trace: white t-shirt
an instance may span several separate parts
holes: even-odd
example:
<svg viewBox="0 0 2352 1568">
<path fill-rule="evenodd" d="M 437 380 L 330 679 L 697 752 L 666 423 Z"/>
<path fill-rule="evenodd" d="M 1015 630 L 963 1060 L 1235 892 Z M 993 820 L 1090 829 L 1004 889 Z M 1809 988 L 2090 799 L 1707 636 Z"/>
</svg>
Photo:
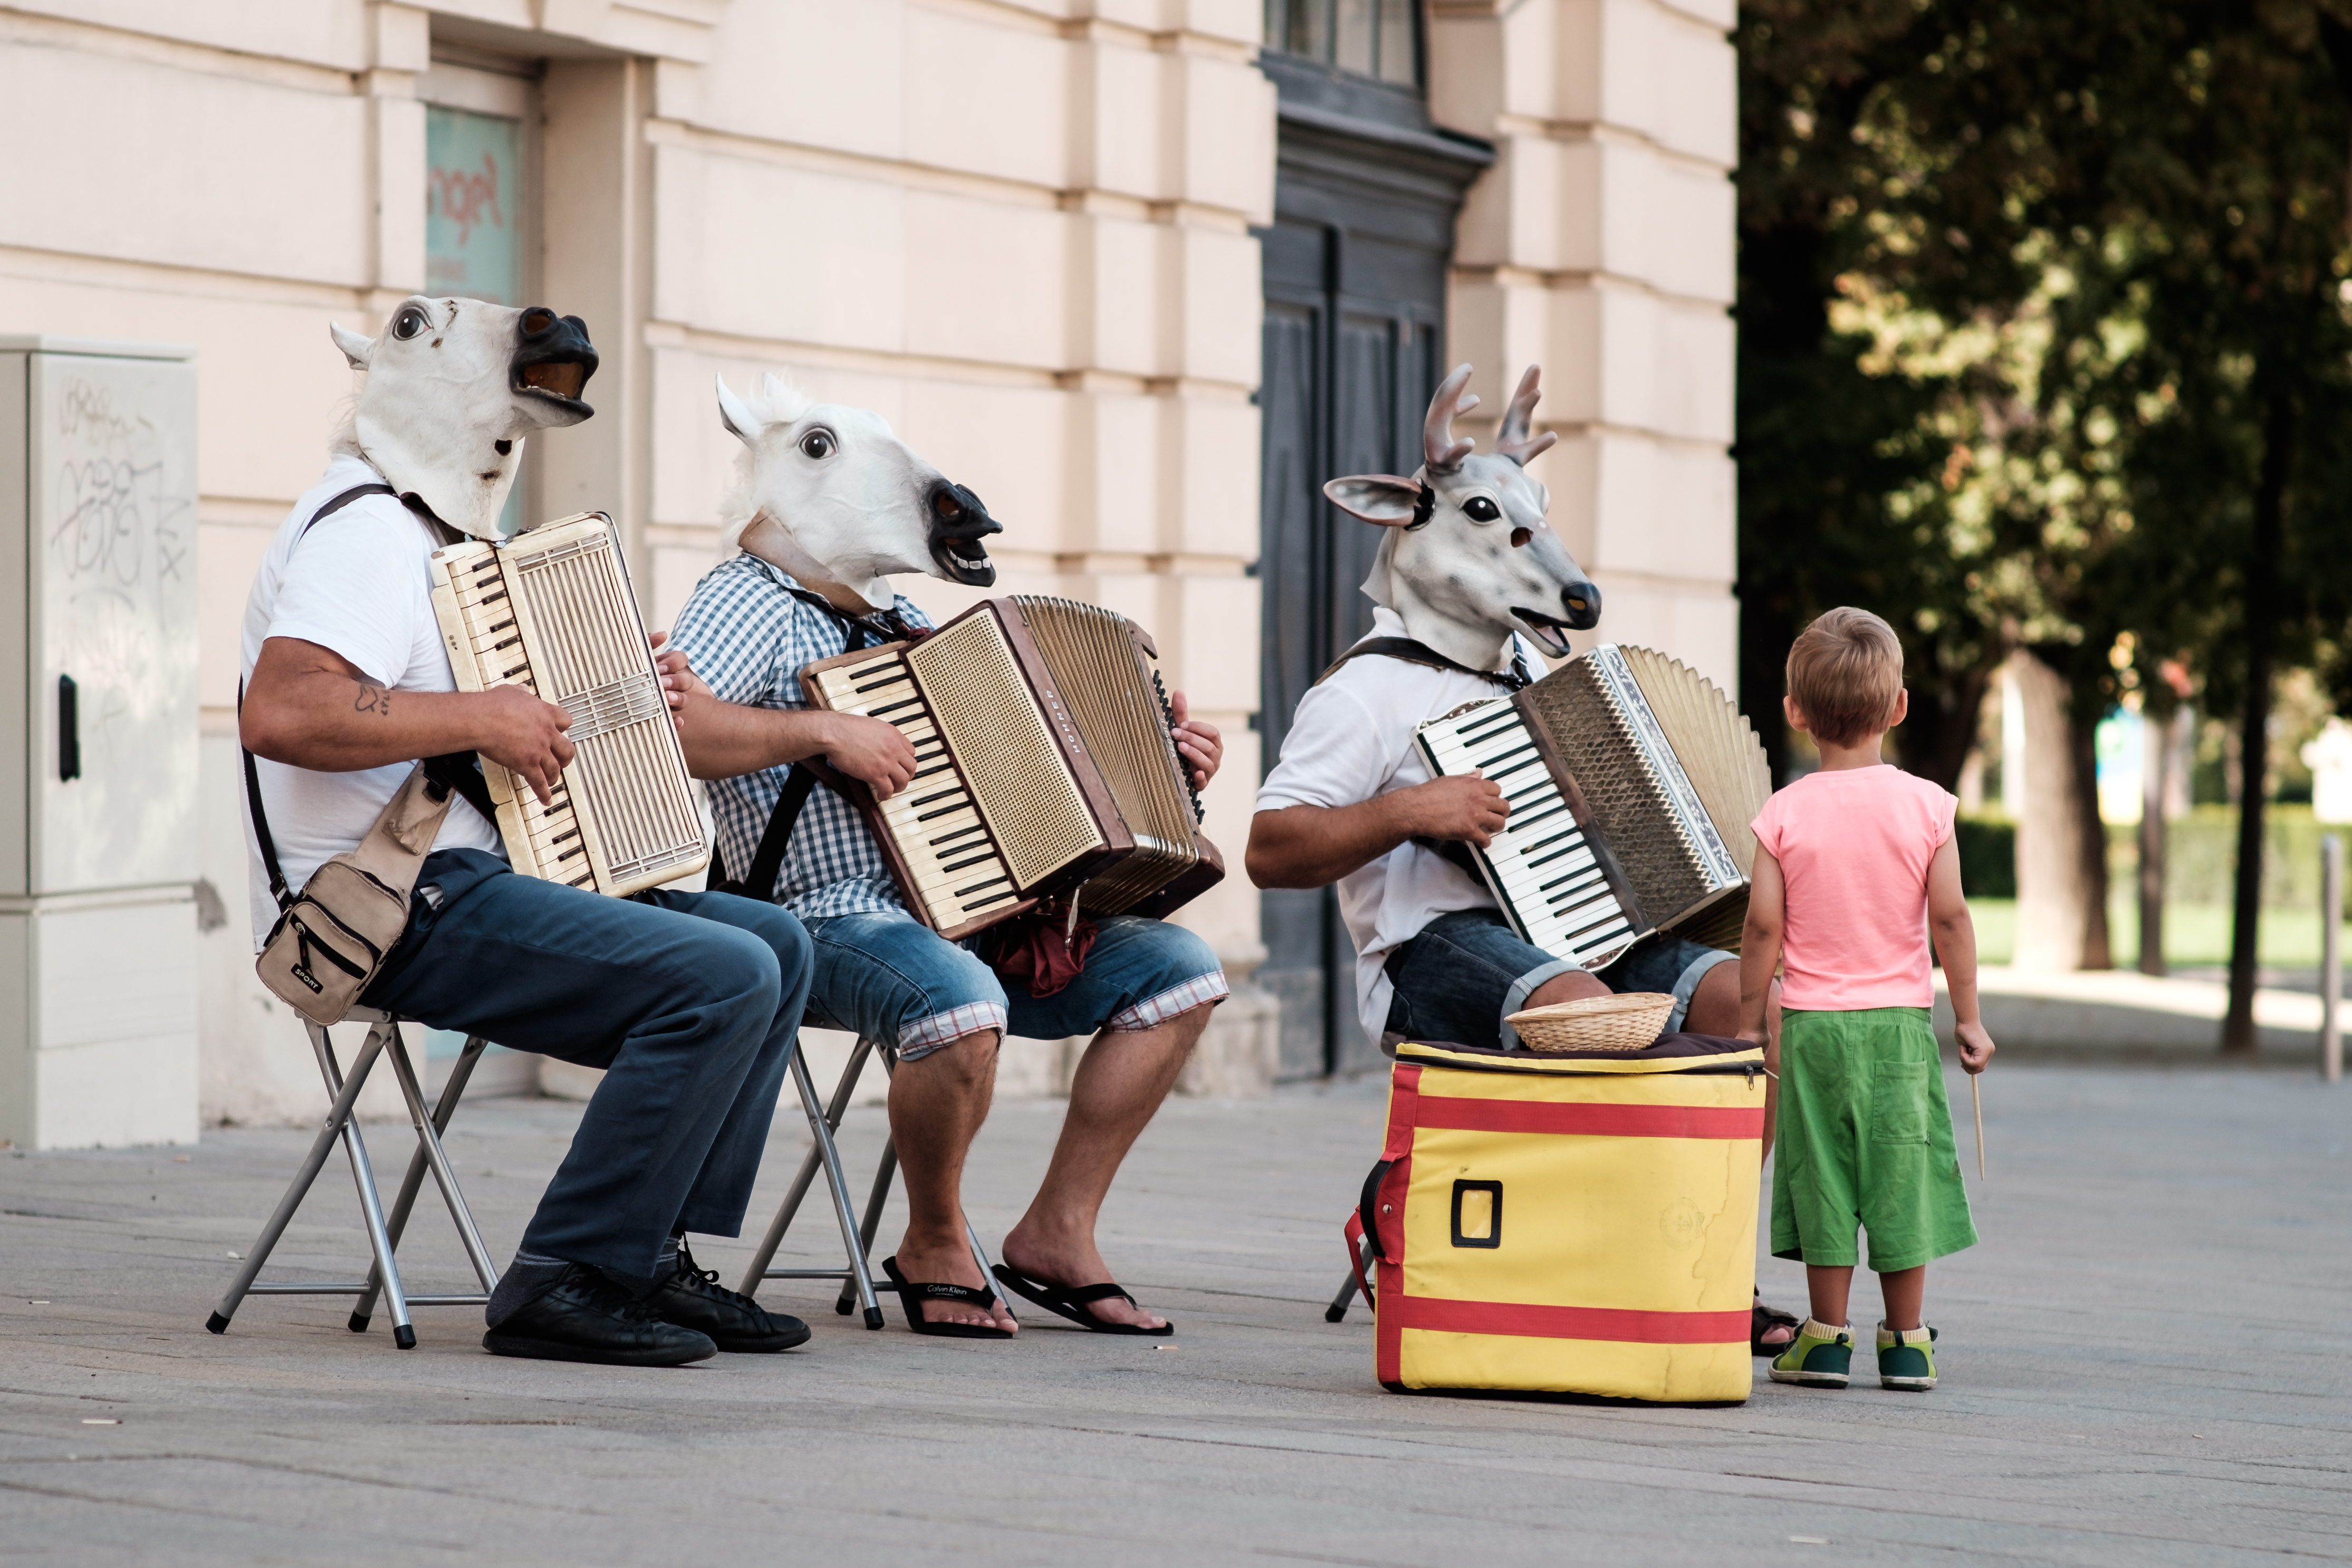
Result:
<svg viewBox="0 0 2352 1568">
<path fill-rule="evenodd" d="M 266 554 L 250 591 L 242 628 L 241 680 L 249 680 L 266 639 L 282 637 L 311 643 L 340 654 L 372 680 L 395 692 L 450 692 L 456 684 L 430 599 L 429 558 L 436 543 L 423 522 L 393 496 L 364 496 L 303 532 L 318 509 L 343 491 L 383 479 L 361 458 L 340 455 L 289 515 Z M 262 802 L 287 883 L 298 891 L 321 862 L 355 847 L 410 773 L 412 761 L 352 772 L 318 772 L 257 758 Z M 461 799 L 453 802 L 434 847 L 480 849 L 505 856 L 499 831 Z M 256 950 L 259 949 L 278 914 L 247 809 L 249 899 Z"/>
<path fill-rule="evenodd" d="M 1431 773 L 1412 740 L 1416 727 L 1469 703 L 1506 695 L 1501 686 L 1472 675 L 1381 656 L 1354 659 L 1303 697 L 1283 744 L 1280 759 L 1257 793 L 1255 810 L 1279 810 L 1297 804 L 1340 809 L 1430 780 Z M 1496 905 L 1485 884 L 1437 854 L 1410 841 L 1339 880 L 1339 910 L 1359 956 L 1357 981 L 1360 1019 L 1369 1041 L 1380 1041 L 1393 990 L 1382 967 L 1387 956 L 1441 914 Z M 1376 608 L 1370 637 L 1406 637 L 1403 621 L 1391 610 Z M 1527 668 L 1539 676 L 1549 667 L 1533 643 L 1518 638 Z"/>
</svg>

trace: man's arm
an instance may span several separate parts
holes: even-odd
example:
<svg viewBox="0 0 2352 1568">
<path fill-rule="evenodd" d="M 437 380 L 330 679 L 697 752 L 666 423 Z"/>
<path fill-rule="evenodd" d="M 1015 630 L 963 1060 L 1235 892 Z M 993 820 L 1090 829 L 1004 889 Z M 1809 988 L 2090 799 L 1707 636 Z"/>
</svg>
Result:
<svg viewBox="0 0 2352 1568">
<path fill-rule="evenodd" d="M 572 721 L 568 714 L 516 685 L 501 685 L 481 693 L 426 693 L 388 690 L 332 650 L 302 640 L 275 636 L 266 641 L 244 695 L 240 720 L 241 742 L 258 757 L 319 772 L 353 771 L 465 750 L 478 751 L 525 779 L 543 803 L 574 749 L 562 733 Z"/>
<path fill-rule="evenodd" d="M 914 749 L 897 727 L 880 719 L 819 709 L 776 709 L 735 704 L 719 699 L 691 669 L 685 650 L 669 650 L 659 657 L 663 674 L 681 696 L 674 703 L 689 773 L 698 779 L 720 780 L 821 756 L 835 768 L 868 785 L 879 799 L 887 799 L 907 785 L 916 769 Z"/>
<path fill-rule="evenodd" d="M 1769 1045 L 1768 1015 L 1771 985 L 1780 959 L 1785 926 L 1785 883 L 1776 857 L 1759 845 L 1755 852 L 1740 953 L 1740 1038 L 1760 1046 Z"/>
<path fill-rule="evenodd" d="M 1462 841 L 1485 849 L 1505 824 L 1509 809 L 1499 786 L 1475 772 L 1437 779 L 1345 807 L 1330 808 L 1302 804 L 1255 814 L 1244 862 L 1253 883 L 1260 888 L 1314 888 L 1332 883 L 1414 837 Z"/>
</svg>

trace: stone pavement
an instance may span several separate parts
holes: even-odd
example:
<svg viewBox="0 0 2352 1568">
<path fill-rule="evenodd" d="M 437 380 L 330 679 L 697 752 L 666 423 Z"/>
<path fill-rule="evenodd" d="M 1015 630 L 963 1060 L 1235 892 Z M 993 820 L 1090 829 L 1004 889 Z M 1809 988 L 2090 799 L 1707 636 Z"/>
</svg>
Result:
<svg viewBox="0 0 2352 1568">
<path fill-rule="evenodd" d="M 1035 1323 L 1012 1344 L 932 1341 L 833 1316 L 820 1285 L 768 1287 L 818 1326 L 804 1351 L 667 1371 L 593 1369 L 488 1357 L 470 1310 L 421 1310 L 418 1350 L 346 1333 L 344 1302 L 255 1298 L 220 1338 L 200 1325 L 307 1140 L 286 1129 L 210 1132 L 196 1149 L 0 1155 L 0 1559 L 98 1563 L 1192 1563 L 1261 1560 L 1382 1564 L 1916 1563 L 2239 1563 L 2284 1555 L 2352 1558 L 2352 1368 L 2339 1321 L 2352 1279 L 2352 1096 L 2283 1073 L 2032 1067 L 1993 1072 L 1986 1092 L 1992 1182 L 1974 1194 L 1986 1243 L 1932 1271 L 1929 1308 L 1945 1333 L 1944 1386 L 1927 1396 L 1758 1387 L 1744 1407 L 1687 1409 L 1387 1395 L 1373 1383 L 1365 1313 L 1327 1326 L 1320 1312 L 1343 1261 L 1336 1229 L 1378 1145 L 1378 1084 L 1284 1090 L 1269 1102 L 1172 1102 L 1147 1134 L 1105 1218 L 1105 1247 L 1132 1288 L 1179 1322 L 1174 1348 Z M 509 1248 L 579 1110 L 556 1101 L 498 1101 L 466 1108 L 451 1144 L 493 1248 Z M 968 1184 L 982 1234 L 1001 1236 L 1043 1167 L 1061 1104 L 1002 1104 L 977 1148 Z M 348 1177 L 331 1166 L 279 1257 L 295 1270 L 348 1269 L 362 1252 Z M 425 1213 L 411 1278 L 425 1287 L 462 1277 L 445 1224 Z M 754 1214 L 770 1208 L 802 1145 L 782 1117 Z M 854 1168 L 871 1170 L 880 1113 L 855 1111 L 844 1140 Z M 1767 1260 L 1767 1298 L 1801 1305 L 1799 1270 Z M 376 1126 L 373 1141 L 387 1165 L 404 1129 Z M 705 1248 L 731 1281 L 745 1248 Z"/>
</svg>

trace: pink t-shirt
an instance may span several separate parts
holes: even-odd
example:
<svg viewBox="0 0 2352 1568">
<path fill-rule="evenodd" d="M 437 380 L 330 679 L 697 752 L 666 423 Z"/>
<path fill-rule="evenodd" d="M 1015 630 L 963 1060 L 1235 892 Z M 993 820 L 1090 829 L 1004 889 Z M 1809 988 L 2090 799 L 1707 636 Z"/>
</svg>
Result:
<svg viewBox="0 0 2352 1568">
<path fill-rule="evenodd" d="M 1932 1006 L 1931 963 L 1927 925 L 1927 878 L 1935 853 L 1952 832 L 1958 800 L 1943 789 L 1889 764 L 1813 773 L 1774 794 L 1752 824 L 1759 844 L 1778 861 L 1786 888 L 1782 1005 L 1807 1011 Z"/>
</svg>

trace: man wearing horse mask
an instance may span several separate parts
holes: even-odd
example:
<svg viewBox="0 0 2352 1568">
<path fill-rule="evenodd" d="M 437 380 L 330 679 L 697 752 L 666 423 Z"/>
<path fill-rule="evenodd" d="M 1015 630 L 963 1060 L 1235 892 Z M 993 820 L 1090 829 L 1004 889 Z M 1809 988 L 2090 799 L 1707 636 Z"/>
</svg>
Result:
<svg viewBox="0 0 2352 1568">
<path fill-rule="evenodd" d="M 656 890 L 625 901 L 513 873 L 474 753 L 501 763 L 546 801 L 573 758 L 570 714 L 516 684 L 459 692 L 431 598 L 431 553 L 466 534 L 493 539 L 528 435 L 591 416 L 581 394 L 598 361 L 580 319 L 467 299 L 415 298 L 399 304 L 378 339 L 334 328 L 335 342 L 367 380 L 323 476 L 283 522 L 257 574 L 244 617 L 240 729 L 247 758 L 251 895 L 257 950 L 279 916 L 280 897 L 333 856 L 354 850 L 424 758 L 461 779 L 415 882 L 405 930 L 358 1000 L 363 1006 L 606 1071 L 486 1309 L 486 1349 L 507 1355 L 635 1365 L 674 1365 L 726 1352 L 781 1352 L 809 1338 L 807 1326 L 723 1289 L 694 1264 L 683 1233 L 738 1234 L 796 1031 L 810 968 L 808 936 L 789 915 L 715 894 Z"/>
<path fill-rule="evenodd" d="M 963 1158 L 988 1110 L 1001 1037 L 1090 1037 L 1049 1171 L 1025 1215 L 1003 1241 L 999 1280 L 1029 1300 L 1094 1332 L 1166 1335 L 1172 1328 L 1118 1287 L 1094 1243 L 1095 1217 L 1130 1145 L 1161 1102 L 1227 987 L 1214 954 L 1192 933 L 1152 919 L 1102 918 L 1078 974 L 1024 977 L 941 936 L 907 913 L 880 847 L 854 807 L 827 789 L 806 797 L 772 887 L 745 890 L 775 899 L 808 924 L 817 956 L 808 1021 L 852 1031 L 897 1053 L 887 1106 L 910 1208 L 906 1236 L 886 1264 L 915 1332 L 959 1337 L 1007 1338 L 1018 1327 L 969 1249 L 959 1190 Z M 700 581 L 673 628 L 674 661 L 693 665 L 681 730 L 691 770 L 708 779 L 722 862 L 739 879 L 751 865 L 795 764 L 818 757 L 885 799 L 909 786 L 917 767 L 913 747 L 884 720 L 810 708 L 798 678 L 805 665 L 860 647 L 928 633 L 929 622 L 890 585 L 890 573 L 917 570 L 975 589 L 995 580 L 983 538 L 1001 530 L 976 497 L 922 461 L 871 411 L 818 403 L 771 376 L 761 395 L 741 399 L 719 383 L 721 422 L 746 445 L 740 482 L 726 510 L 730 557 Z M 1222 747 L 1214 727 L 1187 719 L 1178 693 L 1176 745 L 1199 786 L 1215 773 Z"/>
</svg>

